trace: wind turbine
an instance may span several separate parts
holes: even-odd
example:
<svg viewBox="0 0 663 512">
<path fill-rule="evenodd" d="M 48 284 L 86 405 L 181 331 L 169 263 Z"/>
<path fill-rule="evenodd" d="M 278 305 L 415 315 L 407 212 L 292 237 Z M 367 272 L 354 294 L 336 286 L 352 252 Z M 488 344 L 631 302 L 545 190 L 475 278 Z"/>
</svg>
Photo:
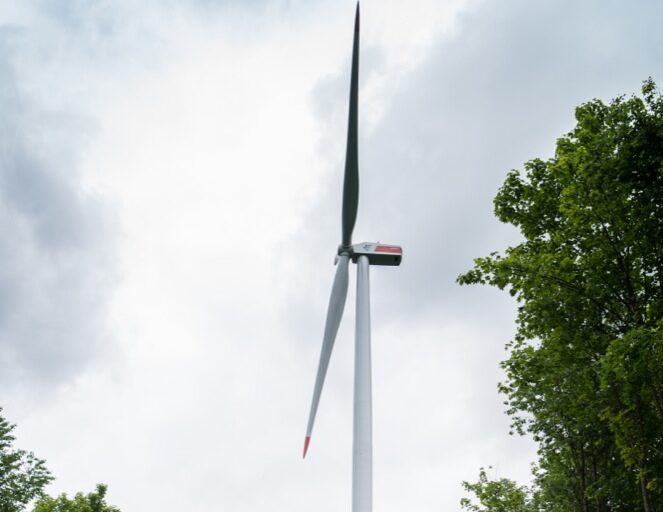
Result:
<svg viewBox="0 0 663 512">
<path fill-rule="evenodd" d="M 306 433 L 303 454 L 304 458 L 308 450 L 316 414 L 333 346 L 343 313 L 348 289 L 348 270 L 349 260 L 357 264 L 357 277 L 353 424 L 353 461 L 352 512 L 370 512 L 372 508 L 372 406 L 370 328 L 369 265 L 382 265 L 395 266 L 400 265 L 403 250 L 398 246 L 367 242 L 353 245 L 351 240 L 357 213 L 359 188 L 358 169 L 358 124 L 357 120 L 358 100 L 359 32 L 359 3 L 357 3 L 355 19 L 350 91 L 349 114 L 342 210 L 342 242 L 338 249 L 336 259 L 337 268 L 333 283 L 324 332 L 322 346 Z"/>
</svg>

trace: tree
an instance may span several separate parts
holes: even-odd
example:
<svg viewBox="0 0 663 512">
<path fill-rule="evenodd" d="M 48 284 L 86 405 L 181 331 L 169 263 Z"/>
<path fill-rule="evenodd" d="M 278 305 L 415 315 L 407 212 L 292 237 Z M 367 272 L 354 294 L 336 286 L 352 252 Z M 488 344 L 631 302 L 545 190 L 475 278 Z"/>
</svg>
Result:
<svg viewBox="0 0 663 512">
<path fill-rule="evenodd" d="M 461 284 L 482 283 L 505 289 L 519 301 L 516 336 L 508 346 L 509 358 L 502 363 L 507 379 L 498 389 L 505 394 L 515 433 L 530 433 L 539 445 L 536 490 L 542 510 L 612 511 L 641 509 L 652 512 L 663 502 L 663 101 L 650 78 L 642 86 L 643 97 L 620 97 L 607 104 L 595 99 L 576 108 L 576 128 L 557 141 L 555 156 L 547 161 L 536 159 L 526 163 L 524 174 L 512 169 L 494 201 L 496 217 L 521 229 L 523 243 L 475 260 L 475 267 L 457 279 Z"/>
<path fill-rule="evenodd" d="M 43 497 L 37 504 L 33 512 L 121 512 L 118 508 L 106 504 L 105 497 L 107 486 L 103 484 L 97 484 L 96 490 L 86 495 L 82 493 L 77 493 L 71 500 L 64 493 L 56 498 L 50 497 Z"/>
<path fill-rule="evenodd" d="M 15 439 L 11 432 L 16 428 L 0 415 L 0 512 L 21 512 L 33 499 L 43 496 L 45 487 L 53 478 L 46 467 L 44 461 L 35 457 L 33 453 L 13 448 L 13 444 Z"/>
<path fill-rule="evenodd" d="M 11 434 L 15 427 L 0 415 L 0 512 L 22 512 L 31 501 L 38 500 L 32 512 L 121 512 L 116 508 L 105 504 L 106 485 L 98 484 L 95 491 L 86 495 L 79 493 L 71 500 L 64 494 L 55 499 L 45 494 L 44 489 L 54 478 L 45 466 L 45 461 L 35 457 L 33 453 L 22 450 L 14 449 L 12 445 L 15 439 Z"/>
<path fill-rule="evenodd" d="M 663 331 L 663 322 L 659 322 L 656 327 L 643 327 L 634 329 L 621 338 L 614 340 L 609 347 L 602 361 L 601 388 L 604 394 L 603 418 L 609 423 L 615 435 L 616 445 L 627 468 L 636 470 L 646 510 L 654 510 L 654 503 L 663 496 Z"/>
<path fill-rule="evenodd" d="M 498 480 L 489 480 L 486 473 L 485 469 L 481 467 L 478 481 L 474 483 L 463 482 L 463 486 L 466 491 L 474 493 L 480 504 L 473 503 L 470 499 L 464 497 L 461 501 L 461 507 L 466 510 L 473 512 L 536 512 L 528 488 L 519 486 L 511 480 L 502 478 Z"/>
</svg>

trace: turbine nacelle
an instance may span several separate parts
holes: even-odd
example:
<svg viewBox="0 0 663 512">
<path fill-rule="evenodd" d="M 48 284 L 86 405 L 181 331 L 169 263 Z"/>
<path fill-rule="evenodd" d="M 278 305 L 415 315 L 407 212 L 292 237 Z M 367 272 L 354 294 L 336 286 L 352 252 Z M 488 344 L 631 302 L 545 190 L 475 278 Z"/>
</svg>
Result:
<svg viewBox="0 0 663 512">
<path fill-rule="evenodd" d="M 399 266 L 402 259 L 402 249 L 400 246 L 384 244 L 379 242 L 375 243 L 371 242 L 364 242 L 347 247 L 341 245 L 338 249 L 338 255 L 347 255 L 353 263 L 357 263 L 358 258 L 361 256 L 367 256 L 370 265 L 391 266 Z"/>
</svg>

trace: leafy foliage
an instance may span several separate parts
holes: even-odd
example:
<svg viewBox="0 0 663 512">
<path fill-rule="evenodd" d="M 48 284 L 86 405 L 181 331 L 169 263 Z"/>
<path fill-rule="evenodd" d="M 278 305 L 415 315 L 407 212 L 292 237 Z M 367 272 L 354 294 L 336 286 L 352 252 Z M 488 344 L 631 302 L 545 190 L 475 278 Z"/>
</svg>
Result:
<svg viewBox="0 0 663 512">
<path fill-rule="evenodd" d="M 641 327 L 612 342 L 602 362 L 601 389 L 604 394 L 603 418 L 608 421 L 615 435 L 616 444 L 623 461 L 629 470 L 636 470 L 641 484 L 648 493 L 660 499 L 663 494 L 663 321 L 653 328 Z"/>
<path fill-rule="evenodd" d="M 117 508 L 107 505 L 105 501 L 107 486 L 103 484 L 98 484 L 95 491 L 86 495 L 79 493 L 71 499 L 64 494 L 56 498 L 51 497 L 45 494 L 44 489 L 53 479 L 51 473 L 46 469 L 44 461 L 35 457 L 33 453 L 12 448 L 15 439 L 11 434 L 15 427 L 0 415 L 0 512 L 21 512 L 34 500 L 38 500 L 32 512 L 121 512 Z"/>
<path fill-rule="evenodd" d="M 103 484 L 97 484 L 96 490 L 86 495 L 82 493 L 78 493 L 72 498 L 68 498 L 65 493 L 56 498 L 50 497 L 43 497 L 37 504 L 33 512 L 120 512 L 118 508 L 106 504 L 105 497 L 107 486 Z"/>
<path fill-rule="evenodd" d="M 503 252 L 476 259 L 474 268 L 458 278 L 460 284 L 482 283 L 508 290 L 519 302 L 516 338 L 508 345 L 510 356 L 502 364 L 507 376 L 499 390 L 506 395 L 514 432 L 531 434 L 539 445 L 539 464 L 535 475 L 537 503 L 541 510 L 616 511 L 641 509 L 652 512 L 663 502 L 663 101 L 650 78 L 642 86 L 643 97 L 617 98 L 607 105 L 597 99 L 576 108 L 576 128 L 557 142 L 555 157 L 548 161 L 536 159 L 526 163 L 524 173 L 512 170 L 494 201 L 496 217 L 519 228 L 525 241 Z"/>
<path fill-rule="evenodd" d="M 43 495 L 44 487 L 53 479 L 43 460 L 36 458 L 32 452 L 13 448 L 13 444 L 15 439 L 11 432 L 16 428 L 0 415 L 0 512 L 20 512 L 34 499 Z"/>
<path fill-rule="evenodd" d="M 481 467 L 478 482 L 474 483 L 463 482 L 464 490 L 474 493 L 479 502 L 478 504 L 473 503 L 470 499 L 464 497 L 461 501 L 461 507 L 466 510 L 473 512 L 528 512 L 536 510 L 532 508 L 529 490 L 525 487 L 520 487 L 514 482 L 508 479 L 492 480 L 488 479 L 485 469 Z"/>
</svg>

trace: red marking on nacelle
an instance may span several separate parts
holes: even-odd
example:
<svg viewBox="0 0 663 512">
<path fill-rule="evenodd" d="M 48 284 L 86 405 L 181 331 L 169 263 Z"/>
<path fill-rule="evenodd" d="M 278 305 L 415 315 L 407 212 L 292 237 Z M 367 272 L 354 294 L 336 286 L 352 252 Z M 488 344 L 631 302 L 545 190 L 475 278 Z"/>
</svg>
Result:
<svg viewBox="0 0 663 512">
<path fill-rule="evenodd" d="M 375 252 L 392 253 L 396 254 L 400 254 L 403 252 L 402 251 L 401 247 L 395 246 L 378 245 L 375 249 Z"/>
</svg>

